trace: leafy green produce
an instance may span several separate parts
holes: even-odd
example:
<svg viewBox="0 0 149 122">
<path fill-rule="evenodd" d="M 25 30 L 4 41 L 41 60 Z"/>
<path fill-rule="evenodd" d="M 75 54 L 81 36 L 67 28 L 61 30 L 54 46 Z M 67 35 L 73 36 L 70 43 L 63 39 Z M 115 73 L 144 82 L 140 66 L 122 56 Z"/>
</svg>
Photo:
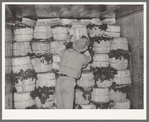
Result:
<svg viewBox="0 0 149 122">
<path fill-rule="evenodd" d="M 101 67 L 91 68 L 91 71 L 93 71 L 93 75 L 94 75 L 95 82 L 99 80 L 100 79 L 102 83 L 104 80 L 109 80 L 110 82 L 110 79 L 113 79 L 115 74 L 117 74 L 117 70 L 109 66 L 107 67 L 103 67 L 99 68 Z"/>
<path fill-rule="evenodd" d="M 29 69 L 28 68 L 25 72 L 22 68 L 19 73 L 13 73 L 12 76 L 13 80 L 13 84 L 18 83 L 18 80 L 22 80 L 20 81 L 25 80 L 26 80 L 30 78 L 32 78 L 32 80 L 37 79 L 37 72 L 36 74 L 35 70 Z"/>
<path fill-rule="evenodd" d="M 49 64 L 53 62 L 53 54 L 49 53 L 42 54 L 38 53 L 40 54 L 31 53 L 28 53 L 27 56 L 30 56 L 32 58 L 42 58 L 43 57 L 45 59 L 40 61 L 45 61 L 43 60 L 47 61 L 48 65 Z"/>
<path fill-rule="evenodd" d="M 90 41 L 94 43 L 95 42 L 99 43 L 99 45 L 101 41 L 109 41 L 113 39 L 113 38 L 106 37 L 102 36 L 98 37 L 92 37 L 91 36 Z"/>
<path fill-rule="evenodd" d="M 121 59 L 123 57 L 125 59 L 129 60 L 130 59 L 130 55 L 129 52 L 122 49 L 118 49 L 116 50 L 111 50 L 109 54 L 109 58 L 113 58 L 114 57 L 116 59 Z"/>
<path fill-rule="evenodd" d="M 87 25 L 88 30 L 89 29 L 93 29 L 95 27 L 99 27 L 97 28 L 105 31 L 106 31 L 107 27 L 108 29 L 107 24 L 98 25 L 94 24 L 91 24 Z"/>
<path fill-rule="evenodd" d="M 131 85 L 117 85 L 114 81 L 114 84 L 113 82 L 111 87 L 109 87 L 110 91 L 112 88 L 114 91 L 118 91 L 124 93 L 128 93 L 130 91 Z"/>
<path fill-rule="evenodd" d="M 93 90 L 93 88 L 91 88 L 88 90 L 84 89 L 84 88 L 77 85 L 76 86 L 76 90 L 79 90 L 83 92 L 83 94 L 82 95 L 85 100 L 91 100 L 91 93 Z"/>
<path fill-rule="evenodd" d="M 96 109 L 112 109 L 110 108 L 114 106 L 114 101 L 112 99 L 110 102 L 104 103 L 99 103 L 92 101 L 90 102 L 93 103 L 96 107 Z"/>
<path fill-rule="evenodd" d="M 40 97 L 39 98 L 42 104 L 46 104 L 45 103 L 49 97 L 49 95 L 54 95 L 55 89 L 55 87 L 45 87 L 47 86 L 42 87 L 38 86 L 38 88 L 34 88 L 36 89 L 30 93 L 30 95 L 34 100 L 36 97 Z"/>
</svg>

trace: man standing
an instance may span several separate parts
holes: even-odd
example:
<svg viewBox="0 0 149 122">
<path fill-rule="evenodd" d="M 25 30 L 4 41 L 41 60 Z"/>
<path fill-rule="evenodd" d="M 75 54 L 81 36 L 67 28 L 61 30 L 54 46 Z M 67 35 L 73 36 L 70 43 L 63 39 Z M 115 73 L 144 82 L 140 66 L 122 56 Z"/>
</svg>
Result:
<svg viewBox="0 0 149 122">
<path fill-rule="evenodd" d="M 84 36 L 78 40 L 74 41 L 73 44 L 73 49 L 65 49 L 59 52 L 59 54 L 61 58 L 61 60 L 59 64 L 59 76 L 56 83 L 56 87 L 55 91 L 56 99 L 57 108 L 60 109 L 73 109 L 74 95 L 74 88 L 76 84 L 76 79 L 78 79 L 81 75 L 81 70 L 82 68 L 87 66 L 87 65 L 91 60 L 91 58 L 88 52 L 89 51 L 85 52 L 88 48 L 88 41 L 89 41 L 87 37 Z M 69 38 L 67 41 L 72 39 Z M 84 51 L 85 53 L 85 54 L 83 53 Z"/>
</svg>

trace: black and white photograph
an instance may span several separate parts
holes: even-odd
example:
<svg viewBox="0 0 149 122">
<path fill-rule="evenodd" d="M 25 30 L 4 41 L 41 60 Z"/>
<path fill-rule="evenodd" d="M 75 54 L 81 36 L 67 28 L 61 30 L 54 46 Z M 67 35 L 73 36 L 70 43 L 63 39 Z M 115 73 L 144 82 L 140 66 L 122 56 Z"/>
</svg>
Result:
<svg viewBox="0 0 149 122">
<path fill-rule="evenodd" d="M 105 119 L 103 118 L 121 119 L 125 118 L 132 119 L 146 119 L 146 103 L 146 38 L 146 2 L 94 2 L 74 2 L 64 3 L 56 2 L 3 2 L 2 5 L 2 56 L 2 72 L 2 117 L 9 120 L 18 119 L 72 119 Z"/>
</svg>

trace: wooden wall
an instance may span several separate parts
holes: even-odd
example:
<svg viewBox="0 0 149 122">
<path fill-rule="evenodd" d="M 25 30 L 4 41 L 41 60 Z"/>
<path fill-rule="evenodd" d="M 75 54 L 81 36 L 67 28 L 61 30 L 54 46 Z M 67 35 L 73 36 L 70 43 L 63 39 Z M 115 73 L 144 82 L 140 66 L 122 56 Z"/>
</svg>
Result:
<svg viewBox="0 0 149 122">
<path fill-rule="evenodd" d="M 13 89 L 12 78 L 12 73 L 11 75 L 12 71 L 12 42 L 14 38 L 14 35 L 12 30 L 12 26 L 9 24 L 12 23 L 11 17 L 7 10 L 6 11 L 6 16 L 5 31 L 5 40 L 2 41 L 5 41 L 5 109 L 9 109 L 13 108 L 13 91 L 12 93 Z"/>
<path fill-rule="evenodd" d="M 117 21 L 117 25 L 120 25 L 121 27 L 121 36 L 127 38 L 130 46 L 131 46 L 132 50 L 130 62 L 130 68 L 132 79 L 132 88 L 130 94 L 131 106 L 134 109 L 142 109 L 143 107 L 143 88 L 144 84 L 143 75 L 143 60 L 144 62 L 143 49 L 144 37 L 143 32 L 144 34 L 143 27 L 143 11 L 139 11 L 141 12 L 134 13 L 128 16 L 126 16 L 123 18 L 119 18 Z"/>
</svg>

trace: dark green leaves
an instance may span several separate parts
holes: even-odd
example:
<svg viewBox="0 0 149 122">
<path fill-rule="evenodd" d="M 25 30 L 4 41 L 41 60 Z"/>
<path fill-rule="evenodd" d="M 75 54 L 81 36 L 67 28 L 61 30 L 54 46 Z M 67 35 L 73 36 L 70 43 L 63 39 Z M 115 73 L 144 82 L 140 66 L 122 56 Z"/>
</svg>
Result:
<svg viewBox="0 0 149 122">
<path fill-rule="evenodd" d="M 108 89 L 113 89 L 114 91 L 118 91 L 124 93 L 128 93 L 130 91 L 131 85 L 118 85 L 114 82 L 110 88 Z"/>
<path fill-rule="evenodd" d="M 119 49 L 115 50 L 111 50 L 109 54 L 109 58 L 111 58 L 115 57 L 115 59 L 121 59 L 123 57 L 125 59 L 129 60 L 130 58 L 129 52 L 122 49 Z"/>
<path fill-rule="evenodd" d="M 105 37 L 101 36 L 99 37 L 92 37 L 90 38 L 91 42 L 96 42 L 100 44 L 101 41 L 109 41 L 113 39 L 114 38 Z"/>
<path fill-rule="evenodd" d="M 76 86 L 76 90 L 79 90 L 83 92 L 83 95 L 82 95 L 85 100 L 89 100 L 90 102 L 91 98 L 91 93 L 93 89 L 93 88 L 87 90 L 82 87 L 81 87 L 77 85 Z"/>
<path fill-rule="evenodd" d="M 90 24 L 86 26 L 88 27 L 86 28 L 91 29 L 95 27 L 99 27 L 97 28 L 100 29 L 106 31 L 107 27 L 108 29 L 107 24 L 98 25 L 94 24 Z"/>
<path fill-rule="evenodd" d="M 28 56 L 31 56 L 31 58 L 42 58 L 43 57 L 45 61 L 47 61 L 48 64 L 53 62 L 53 54 L 49 53 L 42 54 L 38 54 L 32 53 L 33 54 L 29 53 L 28 52 Z"/>
<path fill-rule="evenodd" d="M 99 68 L 101 67 L 97 67 L 95 68 L 91 68 L 91 71 L 93 71 L 93 73 L 95 81 L 98 81 L 100 79 L 102 83 L 104 80 L 109 80 L 110 82 L 110 79 L 113 79 L 115 74 L 117 74 L 117 70 L 111 67 L 103 67 Z"/>
<path fill-rule="evenodd" d="M 45 104 L 46 101 L 49 97 L 49 95 L 54 95 L 55 89 L 55 87 L 45 87 L 47 86 L 41 87 L 39 85 L 39 87 L 35 89 L 35 90 L 30 93 L 30 95 L 34 100 L 36 97 L 40 97 L 39 98 L 42 104 Z"/>
<path fill-rule="evenodd" d="M 18 80 L 19 78 L 22 82 L 22 80 L 26 80 L 30 78 L 32 78 L 32 80 L 37 79 L 37 72 L 36 74 L 35 70 L 29 69 L 28 68 L 25 72 L 22 68 L 19 73 L 13 73 L 13 77 L 12 75 L 13 79 L 13 83 L 15 83 L 13 84 L 18 83 Z"/>
</svg>

